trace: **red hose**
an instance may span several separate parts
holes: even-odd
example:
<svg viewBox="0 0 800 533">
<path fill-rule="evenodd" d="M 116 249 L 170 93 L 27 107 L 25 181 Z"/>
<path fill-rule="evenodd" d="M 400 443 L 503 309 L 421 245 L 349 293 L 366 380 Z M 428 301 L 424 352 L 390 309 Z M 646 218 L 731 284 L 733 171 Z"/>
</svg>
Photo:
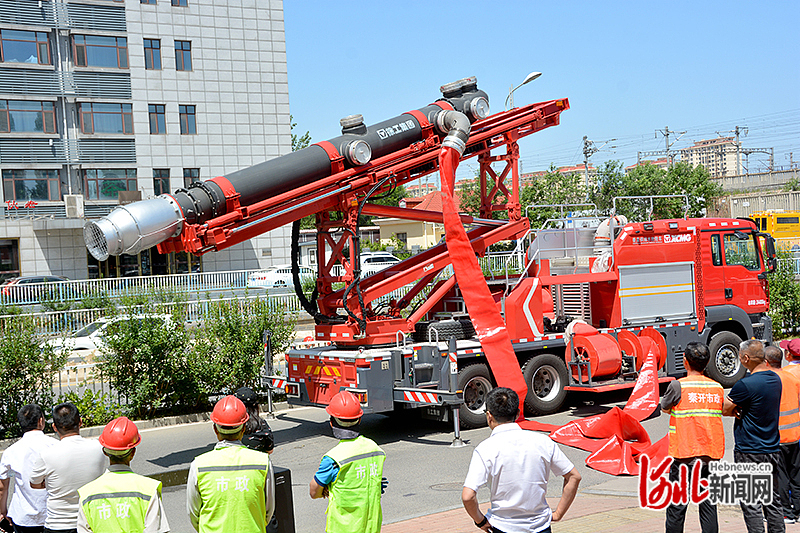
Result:
<svg viewBox="0 0 800 533">
<path fill-rule="evenodd" d="M 498 386 L 509 387 L 518 393 L 521 405 L 527 393 L 527 388 L 509 336 L 497 305 L 489 289 L 459 215 L 454 199 L 455 170 L 460 160 L 460 155 L 455 149 L 445 146 L 439 152 L 440 174 L 442 182 L 443 209 L 446 243 L 453 266 L 456 279 L 462 292 L 465 304 Z M 522 407 L 520 413 L 520 420 L 524 420 Z"/>
</svg>

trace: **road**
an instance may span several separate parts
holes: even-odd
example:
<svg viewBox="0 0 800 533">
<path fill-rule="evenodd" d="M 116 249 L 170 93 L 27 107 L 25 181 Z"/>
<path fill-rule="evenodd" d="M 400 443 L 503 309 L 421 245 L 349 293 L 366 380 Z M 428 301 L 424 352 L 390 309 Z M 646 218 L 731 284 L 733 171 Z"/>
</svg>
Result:
<svg viewBox="0 0 800 533">
<path fill-rule="evenodd" d="M 472 452 L 475 446 L 490 435 L 487 428 L 461 432 L 465 447 L 452 449 L 452 425 L 422 420 L 412 416 L 367 415 L 362 424 L 362 432 L 376 441 L 386 452 L 385 474 L 390 483 L 383 500 L 384 523 L 389 523 L 460 507 L 460 492 Z M 291 470 L 295 520 L 298 533 L 324 532 L 326 500 L 311 500 L 308 495 L 308 485 L 323 454 L 335 445 L 324 409 L 310 407 L 288 408 L 284 406 L 270 423 L 275 433 L 276 449 L 271 458 L 274 464 Z M 141 431 L 143 439 L 133 463 L 134 471 L 147 475 L 186 470 L 195 456 L 212 448 L 215 440 L 210 421 Z M 630 496 L 636 492 L 636 477 L 617 478 L 586 468 L 585 462 L 588 452 L 561 446 L 567 455 L 579 469 L 583 477 L 580 491 L 591 493 Z M 537 418 L 542 422 L 562 424 L 574 419 L 601 413 L 614 405 L 623 406 L 626 399 L 625 394 L 571 396 L 568 408 L 557 414 Z M 163 496 L 172 532 L 192 532 L 185 509 L 185 485 L 165 487 Z M 643 422 L 653 441 L 667 434 L 668 416 L 662 415 Z M 727 460 L 732 460 L 732 419 L 726 419 Z M 551 482 L 547 496 L 559 496 L 561 482 Z M 478 494 L 482 502 L 489 499 L 485 490 Z"/>
</svg>

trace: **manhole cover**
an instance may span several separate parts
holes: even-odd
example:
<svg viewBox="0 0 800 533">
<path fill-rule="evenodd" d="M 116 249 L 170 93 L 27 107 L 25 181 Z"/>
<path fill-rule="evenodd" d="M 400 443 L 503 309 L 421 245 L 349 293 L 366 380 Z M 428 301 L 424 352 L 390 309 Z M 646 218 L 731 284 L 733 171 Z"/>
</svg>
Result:
<svg viewBox="0 0 800 533">
<path fill-rule="evenodd" d="M 441 491 L 461 491 L 463 488 L 463 483 L 453 482 L 455 483 L 446 483 L 438 484 L 430 486 L 430 490 Z"/>
</svg>

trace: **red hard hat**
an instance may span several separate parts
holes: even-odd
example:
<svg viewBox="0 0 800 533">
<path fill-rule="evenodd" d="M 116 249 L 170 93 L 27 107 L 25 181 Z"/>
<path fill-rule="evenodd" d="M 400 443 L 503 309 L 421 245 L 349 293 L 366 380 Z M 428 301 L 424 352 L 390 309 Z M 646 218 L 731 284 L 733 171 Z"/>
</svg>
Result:
<svg viewBox="0 0 800 533">
<path fill-rule="evenodd" d="M 133 448 L 141 442 L 141 438 L 137 427 L 134 422 L 123 416 L 115 419 L 107 424 L 99 438 L 99 441 L 102 446 L 109 449 L 121 451 Z"/>
<path fill-rule="evenodd" d="M 232 395 L 228 395 L 219 400 L 216 404 L 210 417 L 213 422 L 221 426 L 238 426 L 244 424 L 249 418 L 245 405 L 241 400 Z"/>
<path fill-rule="evenodd" d="M 364 414 L 357 396 L 348 391 L 344 390 L 336 394 L 331 400 L 326 409 L 328 414 L 336 418 L 346 420 L 351 420 L 359 418 Z"/>
</svg>

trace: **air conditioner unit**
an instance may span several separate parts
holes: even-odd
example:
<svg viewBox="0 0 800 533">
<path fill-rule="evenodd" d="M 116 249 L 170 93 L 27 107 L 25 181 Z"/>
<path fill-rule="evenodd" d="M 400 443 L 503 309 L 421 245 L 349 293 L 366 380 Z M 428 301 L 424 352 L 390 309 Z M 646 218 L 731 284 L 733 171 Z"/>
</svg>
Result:
<svg viewBox="0 0 800 533">
<path fill-rule="evenodd" d="M 81 195 L 65 195 L 64 198 L 65 202 L 66 218 L 84 218 L 84 197 Z"/>
</svg>

